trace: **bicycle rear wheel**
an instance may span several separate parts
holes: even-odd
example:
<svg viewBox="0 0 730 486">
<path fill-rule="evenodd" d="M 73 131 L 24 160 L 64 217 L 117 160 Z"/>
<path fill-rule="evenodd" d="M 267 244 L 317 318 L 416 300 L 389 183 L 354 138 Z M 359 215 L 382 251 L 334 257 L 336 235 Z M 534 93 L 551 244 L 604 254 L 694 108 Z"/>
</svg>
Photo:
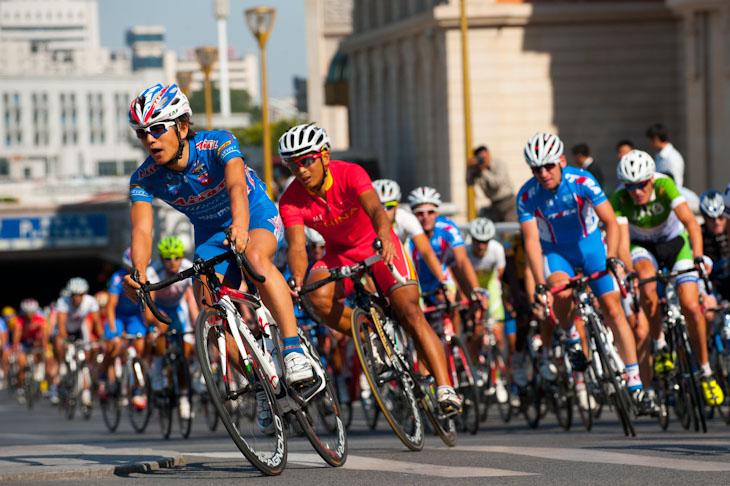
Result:
<svg viewBox="0 0 730 486">
<path fill-rule="evenodd" d="M 347 448 L 346 427 L 341 418 L 341 411 L 334 386 L 331 377 L 325 372 L 326 386 L 310 400 L 304 408 L 300 408 L 296 413 L 297 421 L 312 445 L 325 462 L 335 467 L 342 466 L 346 460 L 347 454 Z M 320 358 L 308 335 L 298 326 L 298 332 L 302 348 L 311 360 L 321 363 Z"/>
<path fill-rule="evenodd" d="M 495 392 L 494 396 L 497 406 L 499 414 L 503 422 L 507 423 L 511 420 L 512 412 L 512 408 L 510 401 L 509 393 L 511 389 L 508 370 L 504 356 L 499 347 L 495 344 L 490 347 L 490 352 L 492 357 L 490 361 L 490 380 L 494 382 L 492 384 L 495 388 Z M 505 390 L 504 396 L 500 398 L 499 389 Z"/>
<path fill-rule="evenodd" d="M 121 416 L 121 399 L 119 391 L 119 387 L 118 382 L 108 384 L 110 391 L 109 396 L 105 399 L 100 400 L 100 404 L 103 420 L 110 432 L 115 432 L 119 424 Z M 117 380 L 121 380 L 123 377 L 117 377 Z"/>
<path fill-rule="evenodd" d="M 471 358 L 461 340 L 458 336 L 452 336 L 446 346 L 448 370 L 454 381 L 453 386 L 457 394 L 462 398 L 463 404 L 462 413 L 458 421 L 461 425 L 463 430 L 468 431 L 471 435 L 475 435 L 479 429 L 480 415 L 479 403 L 480 404 L 479 389 L 476 383 L 476 373 L 471 363 Z"/>
<path fill-rule="evenodd" d="M 423 449 L 424 439 L 424 431 L 421 417 L 414 391 L 414 384 L 408 375 L 406 370 L 399 370 L 387 356 L 384 346 L 378 337 L 371 339 L 371 335 L 378 336 L 376 327 L 369 313 L 359 307 L 353 310 L 351 321 L 353 342 L 361 364 L 363 373 L 366 377 L 371 389 L 372 395 L 376 400 L 383 414 L 398 438 L 410 449 L 415 451 Z M 395 354 L 393 344 L 389 342 L 388 345 Z M 384 314 L 380 312 L 381 319 Z"/>
<path fill-rule="evenodd" d="M 238 373 L 223 373 L 228 370 L 231 362 L 226 355 L 221 356 L 218 350 L 218 339 L 225 340 L 227 323 L 226 316 L 216 309 L 208 307 L 199 314 L 195 327 L 197 355 L 211 401 L 229 435 L 246 459 L 261 472 L 268 475 L 278 475 L 284 470 L 287 458 L 287 443 L 284 425 L 272 387 L 264 373 L 256 355 L 246 348 L 245 365 L 235 368 Z M 273 419 L 271 431 L 260 428 L 255 417 L 251 419 L 246 414 L 241 414 L 239 425 L 235 425 L 230 411 L 238 409 L 238 400 L 256 402 L 256 392 L 263 392 Z M 227 394 L 223 381 L 227 379 L 231 391 L 230 380 L 236 380 L 235 390 Z M 222 379 L 217 381 L 210 363 L 217 363 Z M 248 342 L 244 340 L 244 346 L 250 346 Z"/>
<path fill-rule="evenodd" d="M 176 394 L 178 399 L 177 408 L 177 415 L 182 438 L 188 438 L 191 432 L 193 417 L 192 409 L 193 399 L 193 390 L 189 366 L 183 354 L 179 354 L 176 359 L 175 362 L 177 385 L 175 388 L 177 392 Z M 183 418 L 179 403 L 183 396 L 187 397 L 188 403 L 188 418 Z M 186 386 L 185 390 L 181 390 L 184 384 Z"/>
<path fill-rule="evenodd" d="M 134 430 L 138 433 L 142 433 L 145 431 L 150 419 L 152 410 L 151 389 L 150 381 L 148 377 L 146 365 L 139 357 L 134 357 L 130 365 L 125 367 L 124 376 L 124 382 L 126 397 L 129 398 L 128 407 L 130 421 Z M 138 387 L 146 397 L 146 406 L 142 407 L 133 403 L 133 390 Z M 133 376 L 127 376 L 131 373 Z"/>
<path fill-rule="evenodd" d="M 707 428 L 705 414 L 705 404 L 700 385 L 700 381 L 698 377 L 701 372 L 697 358 L 689 338 L 685 323 L 681 320 L 679 324 L 676 328 L 681 348 L 677 354 L 680 367 L 681 378 L 684 383 L 684 387 L 685 391 L 688 396 L 688 404 L 691 408 L 691 416 L 695 431 L 707 432 Z"/>
</svg>

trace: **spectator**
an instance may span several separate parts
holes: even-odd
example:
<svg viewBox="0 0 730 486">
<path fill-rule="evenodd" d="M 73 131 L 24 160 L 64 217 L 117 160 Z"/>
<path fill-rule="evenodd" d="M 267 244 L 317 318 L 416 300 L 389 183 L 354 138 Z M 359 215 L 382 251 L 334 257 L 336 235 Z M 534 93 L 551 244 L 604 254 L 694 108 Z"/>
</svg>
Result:
<svg viewBox="0 0 730 486">
<path fill-rule="evenodd" d="M 479 216 L 490 218 L 494 221 L 507 221 L 516 222 L 517 220 L 515 196 L 508 172 L 502 163 L 491 159 L 491 155 L 486 146 L 479 146 L 474 151 L 474 156 L 470 159 L 467 171 L 467 184 L 476 186 L 490 202 L 478 208 Z"/>
<path fill-rule="evenodd" d="M 677 188 L 682 187 L 685 167 L 685 163 L 682 156 L 668 140 L 668 132 L 665 126 L 659 123 L 651 125 L 647 130 L 646 135 L 650 144 L 656 151 L 654 157 L 656 165 L 656 171 L 666 174 L 673 179 Z"/>
<path fill-rule="evenodd" d="M 592 174 L 602 188 L 604 185 L 604 181 L 603 174 L 601 169 L 590 155 L 590 150 L 587 144 L 581 143 L 572 147 L 571 151 L 573 156 L 574 165 Z"/>
<path fill-rule="evenodd" d="M 622 139 L 616 144 L 617 156 L 618 160 L 620 161 L 622 157 L 635 148 L 633 142 L 627 139 Z"/>
</svg>

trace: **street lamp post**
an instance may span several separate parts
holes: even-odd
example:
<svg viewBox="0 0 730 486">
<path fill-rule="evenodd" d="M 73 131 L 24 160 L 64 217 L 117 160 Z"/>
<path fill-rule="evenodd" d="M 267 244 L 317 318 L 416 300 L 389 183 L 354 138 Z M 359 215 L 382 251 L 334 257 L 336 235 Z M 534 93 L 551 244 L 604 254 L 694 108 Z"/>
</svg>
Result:
<svg viewBox="0 0 730 486">
<path fill-rule="evenodd" d="M 212 130 L 212 98 L 210 82 L 210 74 L 217 57 L 218 51 L 216 47 L 208 46 L 196 48 L 196 54 L 197 58 L 205 77 L 205 81 L 204 85 L 207 126 L 208 131 Z"/>
<path fill-rule="evenodd" d="M 467 0 L 460 0 L 460 6 L 461 22 L 460 26 L 461 32 L 462 54 L 463 80 L 464 125 L 465 141 L 466 168 L 469 170 L 469 161 L 472 148 L 472 132 L 471 121 L 470 98 L 470 88 L 468 63 L 467 32 L 468 28 L 467 21 L 465 4 Z M 476 214 L 474 196 L 474 189 L 473 185 L 467 185 L 467 216 L 469 221 L 475 218 Z"/>
<path fill-rule="evenodd" d="M 191 94 L 189 92 L 193 77 L 193 71 L 181 71 L 177 73 L 177 83 L 179 87 L 187 97 Z"/>
<path fill-rule="evenodd" d="M 264 181 L 267 187 L 267 191 L 270 197 L 273 197 L 273 169 L 271 155 L 271 135 L 269 123 L 265 51 L 265 45 L 273 27 L 276 12 L 274 8 L 261 6 L 249 9 L 244 12 L 245 19 L 252 33 L 259 43 L 260 59 L 261 84 L 262 102 L 262 129 L 263 149 Z"/>
</svg>

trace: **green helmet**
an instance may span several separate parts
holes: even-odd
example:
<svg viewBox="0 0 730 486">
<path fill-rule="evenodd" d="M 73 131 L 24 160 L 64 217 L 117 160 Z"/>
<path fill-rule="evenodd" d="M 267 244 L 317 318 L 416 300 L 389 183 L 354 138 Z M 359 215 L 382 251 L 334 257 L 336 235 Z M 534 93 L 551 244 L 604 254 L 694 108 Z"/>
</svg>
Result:
<svg viewBox="0 0 730 486">
<path fill-rule="evenodd" d="M 157 247 L 160 257 L 164 258 L 183 257 L 184 255 L 184 245 L 178 237 L 173 235 L 162 239 L 159 243 Z"/>
</svg>

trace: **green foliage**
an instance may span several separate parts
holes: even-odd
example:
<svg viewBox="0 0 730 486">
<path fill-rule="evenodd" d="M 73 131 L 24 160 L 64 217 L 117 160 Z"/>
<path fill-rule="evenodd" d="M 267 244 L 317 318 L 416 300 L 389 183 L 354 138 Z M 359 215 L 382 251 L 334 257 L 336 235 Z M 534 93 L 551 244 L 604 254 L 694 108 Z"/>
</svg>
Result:
<svg viewBox="0 0 730 486">
<path fill-rule="evenodd" d="M 231 102 L 231 111 L 234 113 L 250 113 L 254 122 L 261 119 L 261 111 L 259 106 L 253 104 L 251 97 L 247 91 L 243 90 L 231 90 L 230 94 Z M 193 113 L 205 113 L 205 99 L 204 92 L 202 89 L 191 93 L 189 100 Z M 220 92 L 214 84 L 211 89 L 213 109 L 214 114 L 220 112 Z"/>
</svg>

